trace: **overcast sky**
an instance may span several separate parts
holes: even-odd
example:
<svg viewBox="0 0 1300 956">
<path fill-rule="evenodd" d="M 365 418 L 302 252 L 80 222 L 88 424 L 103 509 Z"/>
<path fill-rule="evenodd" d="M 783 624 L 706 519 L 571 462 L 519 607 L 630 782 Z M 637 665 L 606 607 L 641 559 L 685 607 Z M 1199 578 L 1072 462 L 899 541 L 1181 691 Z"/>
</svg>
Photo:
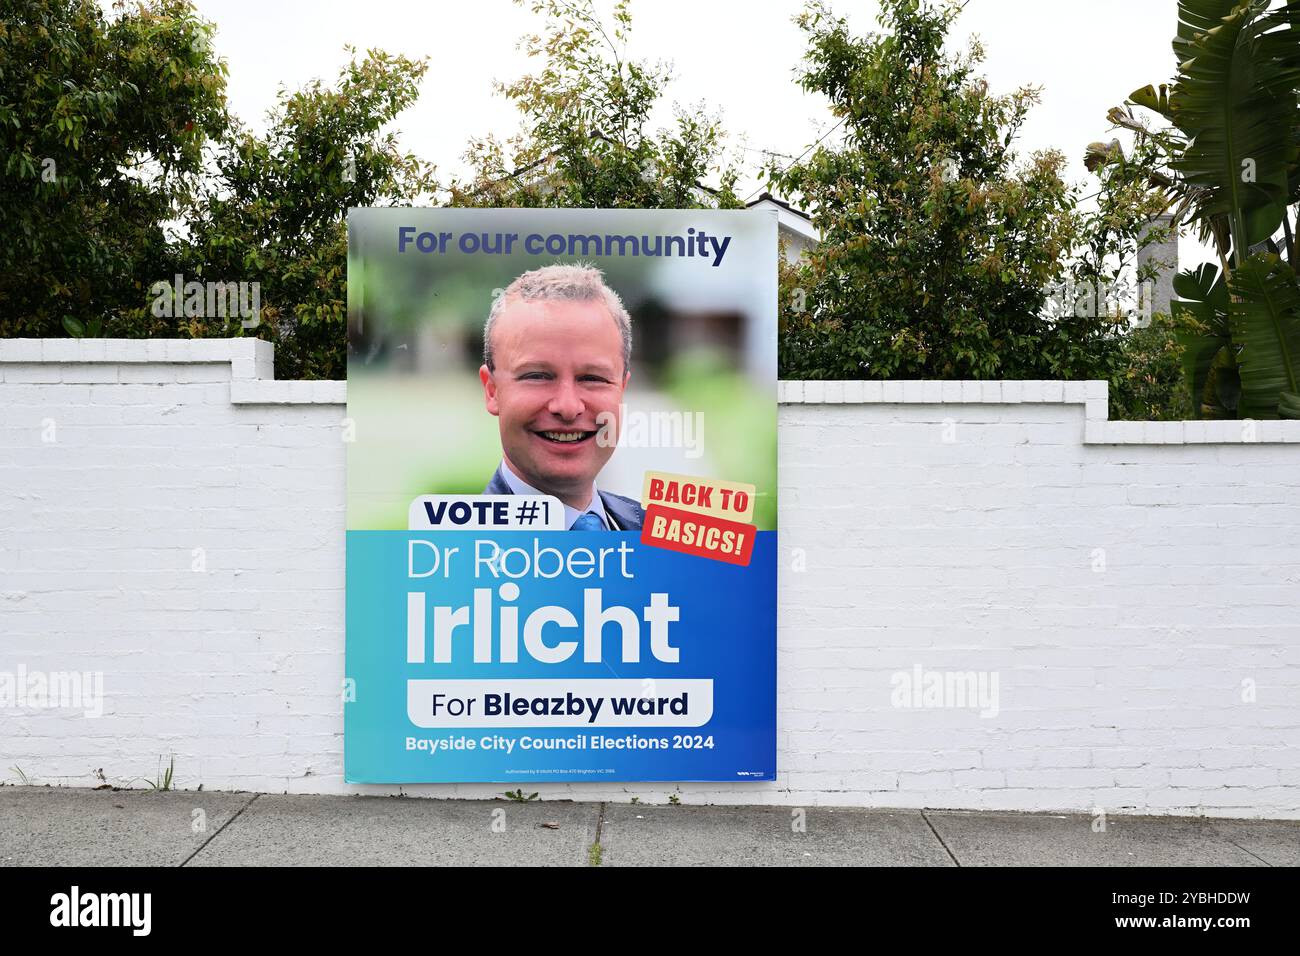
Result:
<svg viewBox="0 0 1300 956">
<path fill-rule="evenodd" d="M 493 91 L 493 80 L 510 80 L 530 70 L 530 60 L 516 49 L 521 34 L 542 29 L 541 19 L 508 0 L 197 0 L 201 15 L 217 24 L 216 48 L 229 64 L 229 97 L 235 114 L 259 127 L 279 85 L 296 88 L 316 76 L 331 82 L 346 59 L 345 44 L 431 58 L 420 101 L 397 122 L 404 145 L 437 165 L 442 178 L 463 170 L 461 157 L 468 138 L 490 132 L 506 136 L 518 127 L 513 109 Z M 1170 42 L 1176 28 L 1176 0 L 969 0 L 958 24 L 956 43 L 976 33 L 987 48 L 984 71 L 997 93 L 1028 84 L 1043 86 L 1042 103 L 1032 112 L 1019 145 L 1022 152 L 1054 146 L 1068 154 L 1072 178 L 1085 179 L 1080 158 L 1088 142 L 1109 137 L 1106 111 L 1140 85 L 1168 80 L 1175 67 Z M 797 156 L 830 126 L 823 98 L 802 93 L 791 77 L 806 47 L 791 18 L 802 6 L 801 0 L 652 0 L 633 0 L 632 56 L 672 61 L 676 77 L 669 94 L 674 101 L 720 109 L 734 148 L 744 146 L 744 195 L 760 187 L 755 172 L 764 149 Z M 859 31 L 873 30 L 879 5 L 871 0 L 843 0 L 833 5 Z"/>
</svg>

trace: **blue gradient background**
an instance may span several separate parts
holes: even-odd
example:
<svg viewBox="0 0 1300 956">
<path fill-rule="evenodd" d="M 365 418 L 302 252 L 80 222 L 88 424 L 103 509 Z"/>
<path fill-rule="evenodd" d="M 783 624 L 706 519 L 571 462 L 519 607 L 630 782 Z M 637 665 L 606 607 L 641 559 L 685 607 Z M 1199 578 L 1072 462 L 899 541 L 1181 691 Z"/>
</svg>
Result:
<svg viewBox="0 0 1300 956">
<path fill-rule="evenodd" d="M 720 781 L 775 780 L 776 608 L 776 531 L 759 531 L 747 568 L 640 544 L 638 532 L 468 532 L 347 531 L 347 676 L 355 681 L 355 700 L 345 703 L 345 779 L 351 783 L 490 782 L 521 784 L 539 781 Z M 605 608 L 624 604 L 639 613 L 653 592 L 668 592 L 669 603 L 680 608 L 680 620 L 669 625 L 669 643 L 681 650 L 678 664 L 659 663 L 649 652 L 649 626 L 642 622 L 642 661 L 629 665 L 609 656 L 618 643 L 606 625 L 605 662 L 584 664 L 581 647 L 563 664 L 534 662 L 521 647 L 518 664 L 474 664 L 465 630 L 458 632 L 455 648 L 460 658 L 448 664 L 406 664 L 406 594 L 420 589 L 428 592 L 427 622 L 431 629 L 433 605 L 470 606 L 475 587 L 493 587 L 495 616 L 501 604 L 494 592 L 507 577 L 474 579 L 474 541 L 491 539 L 503 547 L 522 547 L 531 554 L 534 539 L 563 553 L 574 547 L 616 547 L 622 538 L 634 549 L 627 562 L 633 579 L 622 578 L 615 559 L 608 562 L 606 578 L 517 579 L 520 624 L 536 607 L 560 604 L 582 621 L 582 590 L 600 586 Z M 709 723 L 699 728 L 418 728 L 407 719 L 408 679 L 500 679 L 503 692 L 514 678 L 576 678 L 641 680 L 645 678 L 711 678 L 714 682 L 714 713 Z M 671 739 L 674 734 L 713 736 L 713 749 L 520 751 L 481 750 L 430 753 L 405 750 L 406 737 L 436 738 L 463 735 L 478 739 L 485 735 L 519 737 L 628 736 Z M 409 579 L 407 575 L 407 541 L 429 540 L 439 547 L 459 547 L 450 578 Z M 547 641 L 555 644 L 558 629 L 548 624 Z"/>
</svg>

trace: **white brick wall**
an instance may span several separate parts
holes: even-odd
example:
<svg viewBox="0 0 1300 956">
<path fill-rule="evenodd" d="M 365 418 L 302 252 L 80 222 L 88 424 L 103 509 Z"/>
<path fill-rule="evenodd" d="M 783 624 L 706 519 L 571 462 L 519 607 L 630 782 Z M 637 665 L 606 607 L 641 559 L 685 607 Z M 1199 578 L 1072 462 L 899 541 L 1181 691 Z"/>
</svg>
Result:
<svg viewBox="0 0 1300 956">
<path fill-rule="evenodd" d="M 779 780 L 774 784 L 682 784 L 684 802 L 953 807 L 1300 817 L 1300 423 L 1108 423 L 1102 382 L 794 382 L 782 384 Z M 344 384 L 272 382 L 270 348 L 254 340 L 166 342 L 0 340 L 0 671 L 103 671 L 105 716 L 32 709 L 0 710 L 0 776 L 16 765 L 35 782 L 80 786 L 152 778 L 173 753 L 180 788 L 393 793 L 399 788 L 349 787 L 341 783 L 344 574 Z M 996 716 L 965 708 L 895 708 L 893 675 L 979 671 L 999 681 Z M 654 800 L 672 785 L 538 785 L 546 797 Z M 494 796 L 500 786 L 401 787 L 418 796 Z"/>
</svg>

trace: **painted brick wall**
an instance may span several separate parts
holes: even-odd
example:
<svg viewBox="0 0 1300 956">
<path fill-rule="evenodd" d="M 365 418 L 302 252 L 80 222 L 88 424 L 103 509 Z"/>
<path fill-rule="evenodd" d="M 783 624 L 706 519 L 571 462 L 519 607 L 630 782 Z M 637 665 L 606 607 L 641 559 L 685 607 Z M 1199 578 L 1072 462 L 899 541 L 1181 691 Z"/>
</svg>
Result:
<svg viewBox="0 0 1300 956">
<path fill-rule="evenodd" d="M 1300 817 L 1300 423 L 1107 423 L 1103 383 L 784 383 L 781 415 L 780 778 L 775 784 L 682 784 L 683 802 L 950 807 Z M 72 787 L 153 779 L 174 754 L 178 787 L 300 792 L 394 792 L 398 789 L 342 784 L 345 385 L 272 381 L 270 346 L 252 340 L 167 342 L 0 340 L 0 672 L 103 672 L 103 715 L 28 707 L 0 708 L 0 775 Z M 538 785 L 548 798 L 660 800 L 672 785 Z M 495 796 L 501 786 L 402 787 L 423 796 Z"/>
</svg>

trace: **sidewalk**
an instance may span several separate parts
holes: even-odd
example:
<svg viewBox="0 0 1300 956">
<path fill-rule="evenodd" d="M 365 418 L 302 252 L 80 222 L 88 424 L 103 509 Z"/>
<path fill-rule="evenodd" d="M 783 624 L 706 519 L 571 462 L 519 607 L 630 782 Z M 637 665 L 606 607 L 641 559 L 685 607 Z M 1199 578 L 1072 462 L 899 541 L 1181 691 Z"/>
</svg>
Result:
<svg viewBox="0 0 1300 956">
<path fill-rule="evenodd" d="M 0 787 L 0 866 L 458 865 L 874 865 L 909 866 L 1089 865 L 1114 866 L 1300 866 L 1300 822 L 1110 816 L 1104 832 L 1094 832 L 1091 816 L 984 812 L 805 808 L 805 832 L 795 832 L 792 808 L 444 800 L 381 797 L 284 795 L 179 791 L 108 791 L 30 787 Z"/>
</svg>

